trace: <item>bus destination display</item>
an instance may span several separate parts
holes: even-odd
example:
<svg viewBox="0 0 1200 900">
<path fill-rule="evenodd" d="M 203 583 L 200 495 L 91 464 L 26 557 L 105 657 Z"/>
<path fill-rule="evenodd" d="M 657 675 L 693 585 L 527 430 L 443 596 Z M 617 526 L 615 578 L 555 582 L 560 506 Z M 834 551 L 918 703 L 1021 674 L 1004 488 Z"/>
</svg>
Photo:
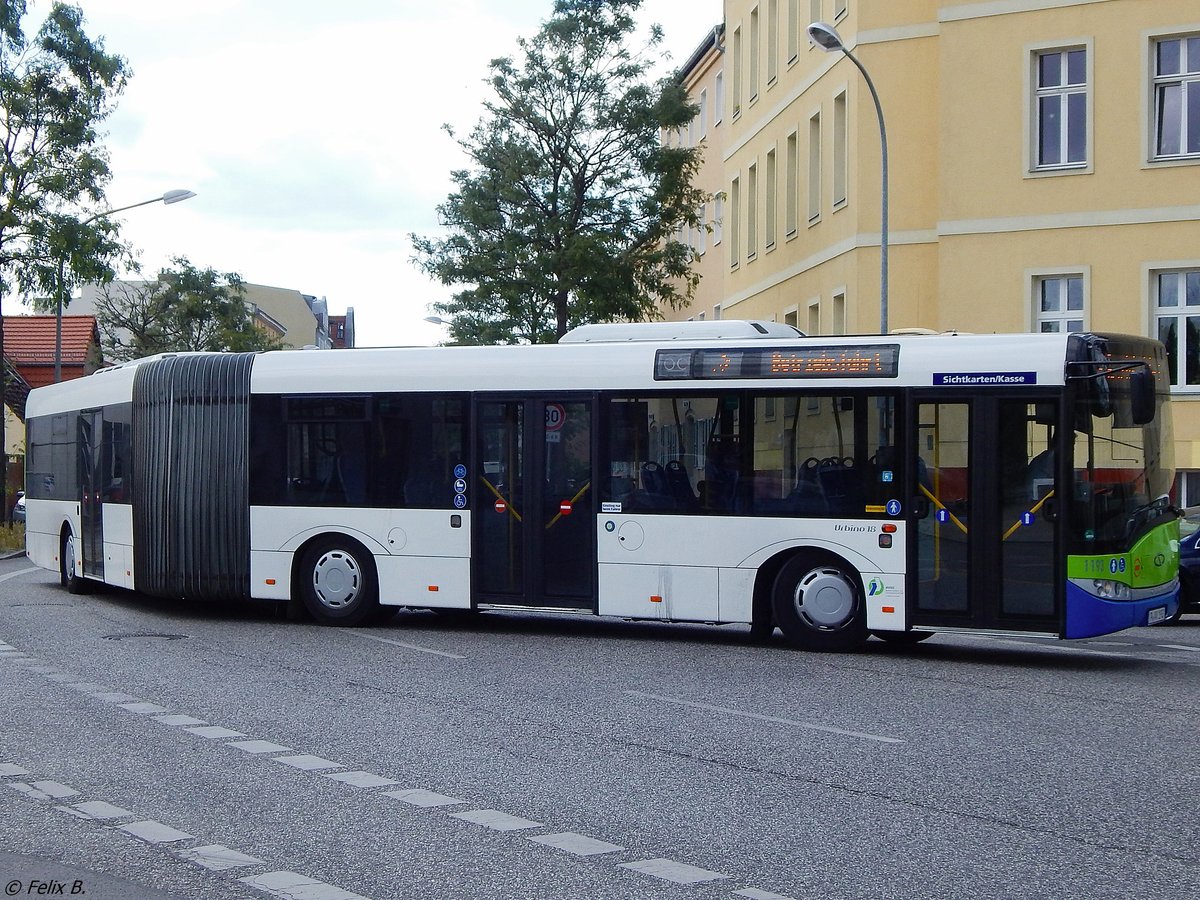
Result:
<svg viewBox="0 0 1200 900">
<path fill-rule="evenodd" d="M 697 379 L 701 380 L 823 378 L 893 378 L 898 376 L 899 344 L 865 344 L 790 348 L 684 349 L 659 350 L 655 356 L 655 380 Z"/>
</svg>

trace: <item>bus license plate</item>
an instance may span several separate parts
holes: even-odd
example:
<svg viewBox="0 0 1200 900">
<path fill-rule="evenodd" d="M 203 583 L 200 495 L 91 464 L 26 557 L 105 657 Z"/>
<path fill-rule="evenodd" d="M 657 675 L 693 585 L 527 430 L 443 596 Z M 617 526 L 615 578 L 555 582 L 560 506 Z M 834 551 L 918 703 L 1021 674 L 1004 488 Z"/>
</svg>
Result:
<svg viewBox="0 0 1200 900">
<path fill-rule="evenodd" d="M 1149 610 L 1147 624 L 1149 625 L 1153 625 L 1166 620 L 1167 616 L 1167 612 L 1166 607 L 1159 607 Z"/>
</svg>

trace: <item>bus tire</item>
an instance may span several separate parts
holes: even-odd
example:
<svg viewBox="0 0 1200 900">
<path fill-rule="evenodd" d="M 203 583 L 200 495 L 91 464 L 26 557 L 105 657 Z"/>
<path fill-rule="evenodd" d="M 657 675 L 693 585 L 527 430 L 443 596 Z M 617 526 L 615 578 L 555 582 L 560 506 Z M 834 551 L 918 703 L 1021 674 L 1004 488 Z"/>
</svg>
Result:
<svg viewBox="0 0 1200 900">
<path fill-rule="evenodd" d="M 326 536 L 311 543 L 302 555 L 296 581 L 301 600 L 311 616 L 321 624 L 352 627 L 377 622 L 382 615 L 378 597 L 378 582 L 371 554 L 357 541 L 341 536 Z"/>
<path fill-rule="evenodd" d="M 72 533 L 68 530 L 64 530 L 61 538 L 60 553 L 60 582 L 71 594 L 79 595 L 88 593 L 91 589 L 91 584 L 84 578 L 76 574 L 76 541 Z"/>
<path fill-rule="evenodd" d="M 865 608 L 861 577 L 853 567 L 830 554 L 800 553 L 787 561 L 776 576 L 772 593 L 772 606 L 775 620 L 788 640 L 799 649 L 832 652 L 842 652 L 857 649 L 867 638 Z"/>
</svg>

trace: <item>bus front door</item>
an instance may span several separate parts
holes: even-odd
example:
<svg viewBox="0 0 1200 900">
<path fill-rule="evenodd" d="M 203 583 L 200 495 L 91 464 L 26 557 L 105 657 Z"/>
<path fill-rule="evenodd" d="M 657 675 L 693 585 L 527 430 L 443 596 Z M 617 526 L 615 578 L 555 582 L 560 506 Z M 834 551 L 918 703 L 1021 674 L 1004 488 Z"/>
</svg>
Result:
<svg viewBox="0 0 1200 900">
<path fill-rule="evenodd" d="M 475 406 L 476 470 L 479 474 L 473 557 L 473 579 L 479 604 L 592 610 L 596 562 L 592 477 L 592 401 L 569 398 L 479 400 Z"/>
<path fill-rule="evenodd" d="M 80 548 L 83 570 L 86 575 L 103 578 L 104 574 L 102 505 L 102 460 L 103 414 L 101 410 L 86 410 L 81 412 L 78 421 L 78 478 L 80 493 Z"/>
<path fill-rule="evenodd" d="M 916 626 L 1057 633 L 1062 600 L 1057 513 L 1059 497 L 1054 449 L 1059 419 L 1058 399 L 1033 400 L 993 394 L 918 403 L 916 428 L 917 486 L 914 508 L 916 602 L 912 621 Z"/>
</svg>

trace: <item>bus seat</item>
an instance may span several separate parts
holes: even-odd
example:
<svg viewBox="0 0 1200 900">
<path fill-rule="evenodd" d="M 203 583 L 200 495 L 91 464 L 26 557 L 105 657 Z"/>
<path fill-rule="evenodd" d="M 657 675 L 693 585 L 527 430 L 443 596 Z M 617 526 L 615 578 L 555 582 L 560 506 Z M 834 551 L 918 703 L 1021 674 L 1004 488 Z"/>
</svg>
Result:
<svg viewBox="0 0 1200 900">
<path fill-rule="evenodd" d="M 697 496 L 693 491 L 687 469 L 680 460 L 670 460 L 665 467 L 665 478 L 668 492 L 680 507 L 686 509 L 695 507 L 697 503 Z"/>
<path fill-rule="evenodd" d="M 651 510 L 674 509 L 676 504 L 671 492 L 663 466 L 653 460 L 643 463 L 640 470 L 642 487 L 635 498 L 636 505 Z"/>
</svg>

